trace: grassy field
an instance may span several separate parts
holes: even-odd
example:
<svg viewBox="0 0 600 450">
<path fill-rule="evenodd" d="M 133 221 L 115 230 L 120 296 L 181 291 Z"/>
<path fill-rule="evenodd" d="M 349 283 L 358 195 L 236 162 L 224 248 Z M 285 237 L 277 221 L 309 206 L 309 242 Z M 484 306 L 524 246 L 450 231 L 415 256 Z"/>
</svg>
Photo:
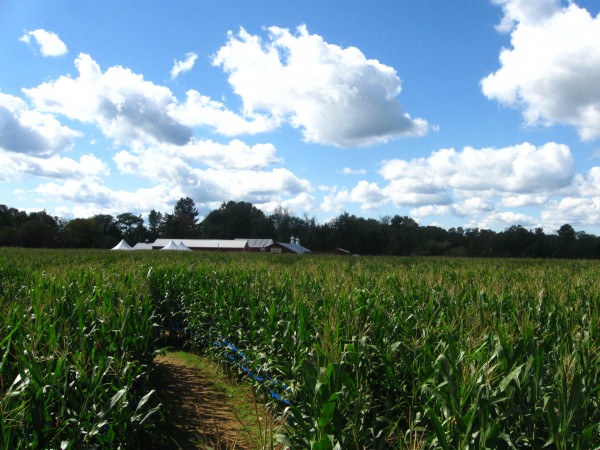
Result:
<svg viewBox="0 0 600 450">
<path fill-rule="evenodd" d="M 600 350 L 599 345 L 600 263 L 593 261 L 562 261 L 482 259 L 301 257 L 252 254 L 206 254 L 173 252 L 35 251 L 3 249 L 0 254 L 0 414 L 0 444 L 7 448 L 143 447 L 159 414 L 152 386 L 148 383 L 157 330 L 182 334 L 197 351 L 213 356 L 233 373 L 250 380 L 275 414 L 279 414 L 288 424 L 275 439 L 293 448 L 545 448 L 566 449 L 592 449 L 600 446 Z"/>
</svg>

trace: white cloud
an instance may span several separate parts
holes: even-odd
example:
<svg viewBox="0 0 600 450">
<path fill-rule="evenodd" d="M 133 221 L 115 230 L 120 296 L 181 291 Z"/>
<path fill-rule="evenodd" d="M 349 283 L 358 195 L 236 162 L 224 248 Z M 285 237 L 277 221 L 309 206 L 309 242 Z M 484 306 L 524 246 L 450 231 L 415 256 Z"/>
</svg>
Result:
<svg viewBox="0 0 600 450">
<path fill-rule="evenodd" d="M 417 217 L 449 214 L 460 217 L 488 215 L 496 210 L 498 206 L 515 207 L 524 207 L 543 204 L 552 196 L 569 191 L 588 190 L 594 189 L 597 178 L 600 191 L 600 170 L 593 172 L 586 179 L 574 176 L 574 163 L 569 147 L 551 142 L 538 147 L 528 143 L 499 149 L 490 148 L 476 149 L 467 146 L 461 151 L 445 149 L 434 152 L 427 158 L 419 158 L 408 161 L 399 159 L 383 161 L 379 173 L 387 184 L 383 185 L 362 180 L 353 188 L 329 188 L 320 207 L 326 212 L 340 212 L 349 203 L 357 203 L 364 212 L 389 204 L 399 208 L 411 207 L 411 214 Z"/>
<path fill-rule="evenodd" d="M 549 18 L 560 9 L 560 0 L 491 0 L 496 4 L 502 6 L 504 14 L 502 21 L 497 27 L 499 31 L 508 32 L 518 23 L 534 24 L 538 24 L 542 23 Z"/>
<path fill-rule="evenodd" d="M 353 169 L 346 167 L 344 167 L 341 171 L 342 174 L 347 175 L 364 175 L 368 172 L 364 169 Z"/>
<path fill-rule="evenodd" d="M 30 89 L 22 89 L 39 110 L 63 115 L 69 118 L 98 126 L 105 135 L 119 144 L 138 146 L 165 143 L 182 146 L 192 139 L 192 127 L 212 127 L 216 133 L 228 136 L 243 134 L 254 134 L 274 130 L 280 123 L 271 117 L 252 113 L 241 116 L 227 109 L 223 104 L 192 90 L 187 92 L 185 103 L 179 104 L 171 91 L 166 87 L 155 84 L 126 68 L 114 65 L 103 72 L 98 65 L 88 54 L 80 54 L 74 62 L 79 73 L 77 78 L 63 76 Z"/>
<path fill-rule="evenodd" d="M 525 121 L 530 127 L 539 124 L 549 126 L 559 123 L 570 125 L 576 128 L 581 138 L 585 140 L 600 138 L 600 16 L 592 17 L 589 12 L 572 2 L 566 7 L 561 8 L 559 2 L 554 0 L 497 0 L 503 7 L 505 14 L 501 27 L 504 31 L 511 31 L 511 48 L 502 50 L 500 54 L 500 69 L 481 80 L 482 91 L 487 98 L 496 100 L 505 105 L 522 108 Z"/>
<path fill-rule="evenodd" d="M 477 149 L 465 147 L 461 153 L 451 149 L 445 149 L 435 152 L 427 159 L 422 158 L 408 162 L 401 160 L 383 161 L 380 173 L 386 180 L 397 181 L 398 186 L 404 186 L 414 192 L 438 193 L 450 188 L 459 191 L 484 191 L 489 190 L 508 193 L 536 193 L 552 191 L 569 185 L 573 178 L 574 164 L 570 149 L 562 144 L 550 143 L 537 147 L 528 143 L 500 149 L 489 148 Z"/>
<path fill-rule="evenodd" d="M 577 224 L 587 226 L 596 226 L 600 221 L 600 197 L 597 196 L 593 197 L 567 197 L 563 198 L 558 201 L 550 203 L 540 215 L 545 224 L 548 224 L 548 228 L 555 230 L 564 224 L 568 223 L 572 225 Z"/>
<path fill-rule="evenodd" d="M 256 134 L 271 131 L 280 125 L 280 121 L 268 116 L 260 114 L 250 113 L 241 116 L 229 110 L 220 102 L 211 99 L 194 90 L 189 90 L 186 94 L 186 102 L 176 106 L 170 111 L 170 115 L 179 122 L 187 126 L 210 126 L 218 133 L 225 136 L 231 136 L 243 134 Z"/>
<path fill-rule="evenodd" d="M 235 170 L 193 169 L 188 172 L 185 190 L 194 193 L 194 198 L 205 199 L 209 201 L 222 201 L 226 199 L 235 199 L 239 201 L 247 201 L 251 203 L 265 203 L 273 200 L 282 201 L 287 197 L 301 194 L 312 190 L 310 182 L 299 178 L 286 168 L 276 168 L 269 171 Z"/>
<path fill-rule="evenodd" d="M 494 204 L 489 198 L 483 197 L 468 197 L 459 205 L 459 209 L 469 215 L 473 214 L 484 213 L 492 212 L 495 208 Z"/>
<path fill-rule="evenodd" d="M 42 29 L 37 29 L 37 30 L 26 32 L 19 40 L 28 44 L 31 44 L 31 38 L 33 38 L 39 46 L 41 52 L 44 57 L 51 57 L 62 56 L 68 52 L 67 47 L 56 33 L 47 31 Z"/>
<path fill-rule="evenodd" d="M 199 162 L 216 169 L 261 169 L 280 162 L 282 160 L 276 156 L 276 149 L 274 145 L 270 144 L 257 144 L 250 146 L 239 140 L 235 139 L 224 145 L 208 140 L 194 140 L 185 146 L 179 147 L 171 147 L 171 152 L 190 162 Z"/>
<path fill-rule="evenodd" d="M 314 203 L 314 197 L 305 191 L 296 196 L 282 201 L 272 201 L 264 203 L 261 203 L 254 205 L 266 213 L 271 214 L 279 207 L 295 211 L 301 211 L 308 212 L 313 210 L 315 206 Z"/>
<path fill-rule="evenodd" d="M 513 208 L 533 206 L 541 205 L 545 204 L 548 200 L 548 195 L 539 195 L 519 194 L 517 195 L 504 197 L 501 201 L 502 206 Z"/>
<path fill-rule="evenodd" d="M 125 174 L 132 174 L 170 187 L 195 199 L 199 205 L 208 206 L 229 200 L 246 201 L 256 204 L 292 204 L 296 202 L 303 205 L 309 205 L 308 195 L 313 189 L 309 181 L 296 176 L 289 170 L 282 168 L 267 169 L 279 161 L 275 154 L 275 147 L 271 144 L 257 144 L 251 147 L 236 139 L 225 145 L 209 141 L 194 141 L 182 147 L 164 145 L 146 148 L 134 151 L 121 151 L 115 155 L 114 160 L 119 170 Z"/>
<path fill-rule="evenodd" d="M 20 179 L 25 175 L 30 176 L 63 179 L 74 178 L 76 179 L 92 175 L 109 175 L 109 170 L 105 163 L 94 155 L 87 154 L 80 157 L 79 161 L 69 158 L 62 157 L 55 155 L 45 158 L 41 158 L 29 155 L 16 153 L 12 153 L 0 150 L 0 181 L 6 181 L 16 179 Z"/>
<path fill-rule="evenodd" d="M 71 148 L 73 144 L 72 139 L 81 135 L 76 131 L 61 125 L 54 116 L 29 109 L 26 103 L 18 97 L 0 93 L 0 149 L 12 152 L 42 156 L 49 155 Z"/>
<path fill-rule="evenodd" d="M 378 208 L 385 203 L 387 199 L 385 195 L 376 183 L 370 183 L 361 179 L 350 193 L 350 200 L 356 203 L 360 203 L 362 211 L 366 211 Z"/>
<path fill-rule="evenodd" d="M 61 184 L 52 182 L 39 185 L 35 190 L 36 193 L 44 195 L 47 198 L 54 201 L 67 201 L 77 203 L 83 203 L 107 206 L 113 203 L 114 197 L 111 190 L 103 184 L 101 180 L 97 177 L 86 177 L 82 179 L 73 179 L 65 181 Z"/>
<path fill-rule="evenodd" d="M 221 144 L 213 141 L 192 139 L 189 143 L 183 146 L 165 145 L 128 151 L 124 150 L 117 153 L 114 158 L 120 171 L 124 173 L 142 173 L 151 178 L 157 173 L 164 171 L 165 166 L 187 165 L 196 163 L 208 167 L 216 169 L 240 169 L 253 170 L 262 169 L 277 163 L 281 163 L 281 159 L 276 156 L 276 148 L 271 144 L 256 144 L 251 146 L 237 139 L 231 141 L 227 144 Z"/>
<path fill-rule="evenodd" d="M 322 202 L 319 207 L 323 211 L 329 213 L 338 213 L 344 210 L 346 203 L 350 202 L 351 198 L 350 192 L 346 189 L 339 190 L 335 187 L 330 189 L 330 193 L 324 196 Z"/>
<path fill-rule="evenodd" d="M 158 185 L 133 191 L 113 190 L 108 187 L 98 177 L 85 177 L 77 180 L 69 180 L 61 184 L 57 183 L 48 183 L 38 186 L 34 191 L 48 201 L 57 202 L 67 202 L 73 204 L 69 206 L 63 205 L 56 208 L 56 214 L 65 217 L 87 217 L 97 214 L 118 214 L 124 212 L 148 212 L 152 209 L 163 211 L 170 211 L 176 200 L 182 197 L 181 193 L 164 186 Z"/>
<path fill-rule="evenodd" d="M 190 71 L 193 67 L 197 58 L 197 54 L 191 52 L 186 54 L 186 59 L 182 61 L 176 60 L 175 61 L 170 73 L 171 79 L 175 79 L 179 74 L 184 73 Z"/>
<path fill-rule="evenodd" d="M 320 189 L 328 193 L 324 197 L 320 207 L 324 212 L 333 213 L 338 213 L 344 210 L 348 203 L 355 203 L 359 204 L 362 211 L 367 211 L 375 209 L 386 203 L 389 200 L 376 183 L 371 183 L 361 179 L 353 189 L 349 190 L 345 188 L 332 187 Z"/>
<path fill-rule="evenodd" d="M 98 65 L 89 55 L 80 54 L 74 62 L 80 74 L 74 79 L 67 76 L 62 76 L 54 81 L 44 83 L 34 88 L 23 90 L 39 110 L 47 112 L 58 113 L 70 118 L 99 126 L 103 133 L 120 144 L 166 142 L 178 145 L 182 145 L 189 141 L 192 135 L 191 129 L 179 123 L 170 116 L 169 110 L 175 106 L 176 100 L 170 90 L 165 87 L 156 85 L 125 68 L 117 66 L 112 67 L 103 73 Z"/>
<path fill-rule="evenodd" d="M 497 212 L 484 216 L 483 220 L 479 222 L 478 227 L 482 229 L 501 229 L 516 225 L 521 225 L 527 228 L 531 228 L 539 226 L 539 220 L 531 216 L 526 214 L 505 211 L 503 212 Z"/>
<path fill-rule="evenodd" d="M 418 219 L 435 216 L 439 216 L 452 215 L 462 217 L 465 215 L 463 211 L 453 205 L 427 205 L 418 207 L 410 209 L 410 217 Z"/>
<path fill-rule="evenodd" d="M 360 50 L 354 47 L 344 48 L 325 42 L 321 36 L 309 34 L 305 26 L 298 28 L 295 35 L 288 30 L 276 27 L 268 28 L 269 35 L 267 43 L 242 29 L 236 37 L 230 33 L 228 42 L 218 51 L 213 60 L 213 64 L 220 66 L 230 75 L 228 79 L 236 93 L 242 97 L 245 114 L 267 112 L 277 121 L 287 120 L 293 127 L 302 129 L 306 141 L 339 146 L 360 146 L 382 143 L 401 136 L 416 136 L 425 134 L 429 128 L 427 122 L 421 119 L 413 119 L 404 112 L 397 99 L 401 89 L 400 80 L 394 69 L 375 60 L 366 58 Z"/>
</svg>

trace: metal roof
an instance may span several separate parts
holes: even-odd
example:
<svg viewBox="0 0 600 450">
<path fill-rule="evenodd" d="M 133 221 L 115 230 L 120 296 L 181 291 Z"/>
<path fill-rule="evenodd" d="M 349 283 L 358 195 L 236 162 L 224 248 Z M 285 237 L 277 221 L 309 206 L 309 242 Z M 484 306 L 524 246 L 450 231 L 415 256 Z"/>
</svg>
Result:
<svg viewBox="0 0 600 450">
<path fill-rule="evenodd" d="M 217 249 L 221 248 L 226 249 L 236 249 L 243 250 L 247 244 L 247 240 L 230 240 L 208 239 L 173 239 L 173 241 L 182 242 L 185 246 L 191 249 Z M 152 245 L 153 248 L 160 248 L 166 246 L 172 239 L 161 239 L 157 239 Z"/>
<path fill-rule="evenodd" d="M 133 248 L 133 250 L 152 250 L 152 244 L 137 242 Z"/>
<path fill-rule="evenodd" d="M 253 238 L 249 239 L 240 238 L 236 238 L 236 240 L 241 241 L 247 241 L 250 248 L 265 248 L 272 244 L 274 242 L 273 239 L 260 238 L 260 239 Z"/>
<path fill-rule="evenodd" d="M 298 254 L 311 253 L 311 250 L 301 245 L 289 243 L 280 242 L 276 242 L 273 244 L 281 245 L 279 246 L 284 247 L 293 252 Z"/>
</svg>

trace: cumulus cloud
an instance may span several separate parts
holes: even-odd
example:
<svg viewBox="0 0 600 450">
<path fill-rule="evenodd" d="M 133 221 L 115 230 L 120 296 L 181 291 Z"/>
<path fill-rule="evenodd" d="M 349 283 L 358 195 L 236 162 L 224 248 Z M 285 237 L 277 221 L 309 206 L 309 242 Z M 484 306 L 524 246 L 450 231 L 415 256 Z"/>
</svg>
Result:
<svg viewBox="0 0 600 450">
<path fill-rule="evenodd" d="M 189 90 L 186 94 L 186 100 L 183 104 L 177 105 L 170 111 L 170 115 L 182 124 L 192 127 L 199 126 L 208 126 L 213 128 L 215 132 L 225 136 L 232 136 L 244 134 L 254 134 L 272 131 L 282 123 L 278 120 L 269 116 L 252 112 L 248 112 L 241 116 L 228 109 L 223 103 L 213 100 L 195 90 Z"/>
<path fill-rule="evenodd" d="M 112 214 L 121 213 L 125 211 L 148 211 L 155 209 L 166 211 L 172 208 L 172 204 L 181 197 L 181 193 L 167 186 L 158 185 L 147 188 L 141 188 L 134 191 L 114 190 L 105 185 L 101 178 L 94 176 L 87 176 L 80 179 L 67 180 L 61 183 L 53 182 L 41 184 L 34 191 L 47 201 L 72 203 L 72 206 L 61 206 L 56 209 L 57 214 L 66 217 L 88 217 L 95 214 L 107 213 Z"/>
<path fill-rule="evenodd" d="M 46 57 L 51 57 L 62 56 L 68 52 L 67 47 L 56 33 L 47 31 L 42 29 L 38 29 L 33 31 L 27 32 L 18 39 L 30 45 L 33 39 L 38 45 L 43 56 Z"/>
<path fill-rule="evenodd" d="M 106 136 L 123 145 L 152 145 L 164 143 L 182 146 L 192 140 L 192 127 L 208 127 L 222 135 L 229 136 L 260 133 L 272 130 L 280 125 L 279 121 L 265 115 L 251 113 L 238 116 L 223 104 L 193 90 L 187 92 L 185 102 L 180 104 L 168 87 L 154 84 L 124 67 L 113 66 L 103 72 L 98 64 L 89 55 L 81 53 L 74 62 L 79 73 L 77 77 L 63 76 L 30 89 L 23 90 L 39 110 L 63 115 L 71 119 L 98 126 Z"/>
<path fill-rule="evenodd" d="M 109 175 L 109 170 L 106 164 L 94 155 L 88 154 L 82 155 L 78 161 L 70 158 L 62 157 L 55 155 L 44 158 L 23 154 L 7 152 L 0 149 L 0 180 L 5 181 L 20 178 L 24 175 L 30 176 L 61 179 L 80 178 L 92 175 Z"/>
<path fill-rule="evenodd" d="M 509 32 L 517 23 L 538 24 L 542 23 L 549 18 L 560 9 L 560 0 L 493 0 L 493 4 L 501 5 L 503 9 L 504 15 L 501 22 L 496 28 L 502 32 Z"/>
<path fill-rule="evenodd" d="M 596 226 L 600 221 L 600 197 L 597 196 L 593 197 L 566 197 L 554 202 L 549 203 L 541 214 L 541 218 L 545 224 L 548 224 L 551 229 L 556 230 L 562 225 L 567 223 L 572 224 L 580 224 L 586 226 Z"/>
<path fill-rule="evenodd" d="M 138 142 L 164 142 L 180 145 L 187 143 L 193 134 L 190 128 L 179 123 L 169 115 L 170 109 L 175 106 L 176 100 L 170 90 L 165 87 L 156 85 L 128 69 L 118 66 L 110 67 L 104 74 L 97 63 L 88 54 L 80 54 L 74 62 L 80 75 L 74 79 L 68 76 L 62 76 L 54 81 L 44 83 L 34 88 L 23 90 L 39 110 L 63 115 L 72 119 L 97 125 L 105 135 L 113 139 L 120 144 L 130 144 Z"/>
<path fill-rule="evenodd" d="M 552 230 L 556 230 L 562 225 L 566 223 L 587 226 L 596 226 L 600 221 L 600 167 L 591 167 L 586 174 L 582 173 L 577 174 L 571 187 L 563 191 L 561 196 L 544 203 L 544 207 L 540 216 L 545 226 Z"/>
<path fill-rule="evenodd" d="M 600 138 L 600 16 L 593 17 L 588 11 L 571 1 L 566 7 L 561 7 L 559 0 L 497 0 L 496 3 L 502 5 L 505 14 L 499 29 L 511 32 L 511 48 L 502 49 L 500 56 L 500 69 L 481 80 L 482 91 L 485 96 L 508 106 L 522 108 L 525 122 L 530 126 L 541 125 L 549 126 L 560 123 L 575 127 L 583 141 Z"/>
<path fill-rule="evenodd" d="M 386 202 L 386 197 L 385 195 L 376 183 L 372 183 L 362 180 L 354 187 L 350 193 L 350 200 L 361 204 L 361 209 L 364 211 L 375 209 Z"/>
<path fill-rule="evenodd" d="M 0 93 L 0 149 L 12 152 L 41 156 L 54 154 L 60 151 L 68 149 L 73 145 L 73 138 L 81 135 L 76 131 L 61 125 L 54 116 L 29 109 L 26 103 L 18 97 Z"/>
<path fill-rule="evenodd" d="M 113 158 L 120 173 L 136 175 L 170 187 L 196 199 L 198 204 L 210 206 L 231 199 L 259 204 L 285 204 L 295 198 L 298 203 L 309 206 L 309 199 L 301 194 L 308 194 L 313 190 L 310 182 L 295 175 L 286 168 L 268 168 L 280 161 L 272 144 L 257 144 L 250 146 L 238 140 L 234 140 L 225 145 L 206 140 L 194 141 L 182 147 L 164 145 L 135 150 L 118 152 Z"/>
<path fill-rule="evenodd" d="M 186 54 L 186 59 L 182 61 L 176 59 L 170 73 L 171 79 L 175 79 L 179 74 L 187 72 L 192 69 L 195 63 L 197 58 L 197 54 L 191 52 Z"/>
<path fill-rule="evenodd" d="M 304 192 L 308 192 L 312 190 L 310 182 L 299 178 L 286 168 L 276 168 L 269 171 L 234 170 L 194 169 L 190 171 L 188 180 L 191 191 L 195 193 L 196 198 L 204 198 L 217 201 L 233 198 L 254 203 L 261 203 L 275 199 L 281 199 L 285 196 L 295 196 Z"/>
<path fill-rule="evenodd" d="M 453 215 L 455 216 L 464 217 L 464 211 L 459 207 L 455 205 L 424 205 L 426 206 L 421 206 L 410 209 L 410 217 L 418 219 L 435 216 Z"/>
<path fill-rule="evenodd" d="M 531 228 L 539 226 L 539 220 L 531 216 L 526 214 L 505 211 L 503 212 L 497 212 L 487 215 L 479 222 L 478 227 L 484 229 L 493 228 L 491 229 L 505 228 L 516 225 L 521 225 L 527 228 Z"/>
<path fill-rule="evenodd" d="M 499 149 L 490 148 L 476 149 L 466 146 L 461 153 L 453 149 L 445 149 L 435 152 L 429 157 L 410 161 L 394 160 L 383 162 L 380 172 L 384 179 L 394 181 L 414 192 L 440 193 L 448 188 L 459 191 L 490 191 L 510 193 L 534 193 L 553 191 L 569 185 L 574 175 L 574 163 L 569 147 L 562 144 L 548 143 L 538 147 L 528 143 Z"/>
<path fill-rule="evenodd" d="M 331 213 L 336 212 L 340 212 L 344 210 L 347 203 L 358 203 L 362 211 L 366 212 L 377 208 L 385 204 L 388 200 L 380 187 L 376 183 L 372 183 L 364 180 L 360 180 L 355 187 L 349 190 L 345 188 L 340 189 L 335 186 L 328 189 L 324 187 L 321 189 L 328 192 L 324 197 L 320 207 L 323 211 Z"/>
<path fill-rule="evenodd" d="M 315 201 L 314 197 L 307 192 L 303 192 L 293 197 L 279 201 L 271 201 L 263 203 L 259 203 L 255 205 L 257 207 L 267 214 L 272 214 L 278 207 L 295 211 L 301 211 L 308 212 L 313 210 L 315 206 L 314 201 Z"/>
<path fill-rule="evenodd" d="M 327 212 L 343 211 L 348 203 L 357 203 L 364 212 L 389 204 L 399 208 L 409 207 L 412 216 L 423 217 L 450 214 L 459 217 L 496 214 L 501 207 L 523 207 L 544 204 L 551 196 L 569 191 L 592 190 L 597 178 L 600 193 L 600 170 L 581 180 L 574 174 L 574 163 L 569 147 L 551 142 L 538 147 L 528 143 L 498 149 L 492 148 L 477 149 L 466 146 L 462 151 L 443 149 L 432 153 L 429 157 L 406 160 L 395 159 L 382 162 L 379 172 L 385 183 L 381 185 L 375 182 L 359 181 L 354 188 L 329 188 L 320 207 Z"/>
<path fill-rule="evenodd" d="M 518 194 L 519 195 L 508 196 L 501 199 L 501 204 L 506 207 L 515 208 L 534 206 L 543 205 L 548 201 L 549 195 L 540 195 Z"/>
<path fill-rule="evenodd" d="M 293 127 L 301 128 L 306 141 L 343 147 L 368 145 L 385 142 L 401 136 L 416 136 L 425 134 L 429 127 L 425 120 L 411 118 L 402 108 L 397 98 L 401 90 L 400 80 L 394 69 L 373 59 L 367 59 L 359 49 L 352 47 L 344 48 L 328 43 L 320 36 L 308 33 L 306 27 L 300 26 L 295 34 L 286 29 L 275 27 L 268 28 L 268 38 L 266 42 L 242 29 L 237 36 L 230 33 L 228 42 L 214 55 L 213 64 L 222 67 L 229 75 L 228 79 L 237 94 L 241 96 L 245 113 L 267 112 L 277 121 L 288 121 Z"/>
<path fill-rule="evenodd" d="M 340 190 L 336 187 L 332 187 L 329 191 L 323 198 L 323 200 L 319 207 L 323 211 L 329 213 L 337 213 L 343 211 L 347 203 L 351 202 L 351 197 L 350 192 L 346 189 L 342 189 Z M 322 187 L 321 190 L 327 191 L 325 187 Z"/>
<path fill-rule="evenodd" d="M 117 153 L 114 158 L 118 168 L 124 173 L 137 173 L 143 167 L 145 174 L 152 174 L 163 169 L 165 165 L 175 166 L 181 164 L 198 164 L 217 169 L 241 169 L 252 170 L 263 169 L 271 165 L 281 162 L 280 158 L 276 156 L 276 147 L 271 144 L 256 144 L 251 146 L 237 139 L 231 141 L 227 144 L 222 144 L 209 140 L 193 140 L 184 146 L 164 145 L 130 151 L 123 150 Z"/>
</svg>

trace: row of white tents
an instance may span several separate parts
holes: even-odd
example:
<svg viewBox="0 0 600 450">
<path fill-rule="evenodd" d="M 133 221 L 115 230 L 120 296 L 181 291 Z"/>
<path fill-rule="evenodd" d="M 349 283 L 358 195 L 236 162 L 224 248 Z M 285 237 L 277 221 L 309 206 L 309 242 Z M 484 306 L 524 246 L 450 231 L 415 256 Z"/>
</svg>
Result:
<svg viewBox="0 0 600 450">
<path fill-rule="evenodd" d="M 182 251 L 192 251 L 180 240 L 179 244 L 172 240 L 170 240 L 167 245 L 161 248 L 161 250 Z M 123 250 L 128 251 L 133 249 L 123 238 L 116 246 L 111 249 L 114 250 Z"/>
</svg>

